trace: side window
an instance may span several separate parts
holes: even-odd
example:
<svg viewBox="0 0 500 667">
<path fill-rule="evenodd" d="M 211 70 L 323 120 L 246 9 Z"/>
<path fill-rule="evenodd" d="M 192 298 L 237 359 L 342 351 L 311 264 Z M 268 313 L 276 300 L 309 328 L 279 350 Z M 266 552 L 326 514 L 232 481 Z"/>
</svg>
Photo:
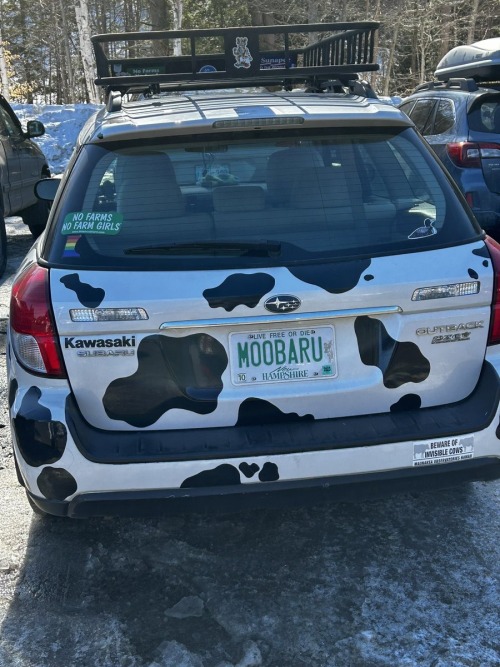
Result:
<svg viewBox="0 0 500 667">
<path fill-rule="evenodd" d="M 411 119 L 415 124 L 418 130 L 424 135 L 429 135 L 432 122 L 432 114 L 436 104 L 436 100 L 432 99 L 422 99 L 417 101 L 417 102 L 409 114 Z"/>
<path fill-rule="evenodd" d="M 0 105 L 0 130 L 3 136 L 16 137 L 20 137 L 20 132 L 18 127 L 13 120 L 8 112 Z"/>
<path fill-rule="evenodd" d="M 432 135 L 442 134 L 449 131 L 453 126 L 455 122 L 455 111 L 453 103 L 451 100 L 445 100 L 443 99 L 439 101 L 432 130 Z"/>
<path fill-rule="evenodd" d="M 416 101 L 412 100 L 411 101 L 403 103 L 404 104 L 399 105 L 399 109 L 405 113 L 406 115 L 410 116 L 411 112 L 412 109 Z"/>
</svg>

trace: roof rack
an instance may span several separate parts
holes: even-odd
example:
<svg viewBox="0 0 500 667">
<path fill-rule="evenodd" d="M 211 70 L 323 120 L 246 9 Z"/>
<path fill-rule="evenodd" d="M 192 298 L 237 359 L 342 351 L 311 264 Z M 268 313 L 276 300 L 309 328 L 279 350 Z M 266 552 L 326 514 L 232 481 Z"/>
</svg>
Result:
<svg viewBox="0 0 500 667">
<path fill-rule="evenodd" d="M 475 80 L 471 78 L 452 78 L 446 81 L 433 81 L 422 83 L 415 88 L 414 92 L 419 92 L 425 90 L 435 90 L 433 89 L 442 90 L 442 89 L 459 90 L 469 92 L 474 92 L 478 90 L 478 86 Z"/>
<path fill-rule="evenodd" d="M 294 83 L 306 83 L 309 89 L 322 90 L 322 83 L 331 79 L 336 79 L 347 85 L 360 72 L 377 71 L 380 67 L 373 61 L 375 34 L 380 24 L 376 22 L 347 22 L 337 23 L 282 25 L 275 26 L 116 33 L 98 35 L 91 37 L 96 59 L 98 77 L 94 83 L 107 89 L 108 96 L 113 90 L 120 93 L 174 91 L 216 88 L 280 85 L 290 88 Z M 182 45 L 189 44 L 189 55 L 172 55 L 176 41 L 182 40 Z M 313 43 L 303 47 L 304 33 L 321 37 Z M 274 43 L 276 48 L 265 47 L 268 42 Z"/>
</svg>

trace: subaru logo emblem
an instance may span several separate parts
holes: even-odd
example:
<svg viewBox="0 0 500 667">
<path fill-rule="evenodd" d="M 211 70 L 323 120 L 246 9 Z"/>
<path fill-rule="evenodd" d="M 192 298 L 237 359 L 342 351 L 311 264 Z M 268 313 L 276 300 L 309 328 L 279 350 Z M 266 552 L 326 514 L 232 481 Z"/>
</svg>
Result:
<svg viewBox="0 0 500 667">
<path fill-rule="evenodd" d="M 291 295 L 277 295 L 269 298 L 265 301 L 264 306 L 267 310 L 273 313 L 284 313 L 297 310 L 301 306 L 301 301 L 298 297 Z"/>
</svg>

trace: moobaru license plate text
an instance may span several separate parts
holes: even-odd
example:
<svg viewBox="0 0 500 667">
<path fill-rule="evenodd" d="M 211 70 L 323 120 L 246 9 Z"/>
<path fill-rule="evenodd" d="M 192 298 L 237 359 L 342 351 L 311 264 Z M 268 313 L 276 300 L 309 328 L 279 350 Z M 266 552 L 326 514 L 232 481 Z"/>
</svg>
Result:
<svg viewBox="0 0 500 667">
<path fill-rule="evenodd" d="M 287 329 L 234 333 L 230 334 L 230 349 L 231 377 L 233 384 L 240 385 L 245 384 L 296 381 L 300 380 L 325 379 L 335 377 L 337 373 L 334 331 L 332 326 L 314 327 L 315 328 Z"/>
</svg>

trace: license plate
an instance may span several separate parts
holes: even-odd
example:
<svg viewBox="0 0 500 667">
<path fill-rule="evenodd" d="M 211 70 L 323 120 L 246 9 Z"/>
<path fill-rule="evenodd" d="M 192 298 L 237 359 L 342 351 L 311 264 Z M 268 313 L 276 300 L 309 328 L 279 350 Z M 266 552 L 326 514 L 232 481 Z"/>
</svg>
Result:
<svg viewBox="0 0 500 667">
<path fill-rule="evenodd" d="M 229 336 L 231 379 L 234 385 L 327 379 L 337 376 L 334 331 L 332 326 L 298 329 L 286 329 L 233 333 Z"/>
</svg>

